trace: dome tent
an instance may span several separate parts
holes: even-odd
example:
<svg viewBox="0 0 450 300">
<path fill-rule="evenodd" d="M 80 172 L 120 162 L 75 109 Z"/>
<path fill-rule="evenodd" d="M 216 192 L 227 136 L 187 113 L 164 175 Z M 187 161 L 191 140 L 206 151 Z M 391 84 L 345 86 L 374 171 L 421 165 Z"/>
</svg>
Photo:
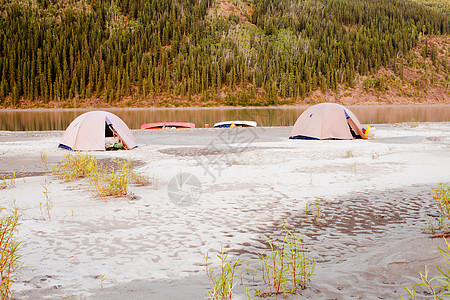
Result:
<svg viewBox="0 0 450 300">
<path fill-rule="evenodd" d="M 74 119 L 67 128 L 60 142 L 59 147 L 64 149 L 84 151 L 97 150 L 103 151 L 106 150 L 106 142 L 107 138 L 115 138 L 120 141 L 125 149 L 131 149 L 136 147 L 137 145 L 134 137 L 127 125 L 118 117 L 110 112 L 100 111 L 92 111 L 83 114 Z"/>
<path fill-rule="evenodd" d="M 293 127 L 290 135 L 290 139 L 316 139 L 320 140 L 329 139 L 349 139 L 358 138 L 367 139 L 362 130 L 361 124 L 355 115 L 347 108 L 341 105 L 333 103 L 322 103 L 313 106 L 304 111 L 297 120 Z"/>
</svg>

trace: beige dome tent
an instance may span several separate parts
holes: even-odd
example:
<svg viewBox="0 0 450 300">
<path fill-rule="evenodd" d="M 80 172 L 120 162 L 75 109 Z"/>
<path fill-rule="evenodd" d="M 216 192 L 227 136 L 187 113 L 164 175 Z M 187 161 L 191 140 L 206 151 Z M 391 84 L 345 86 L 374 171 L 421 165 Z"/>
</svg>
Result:
<svg viewBox="0 0 450 300">
<path fill-rule="evenodd" d="M 106 150 L 106 144 L 109 139 L 113 143 L 122 144 L 123 148 L 127 149 L 131 149 L 137 146 L 135 139 L 127 125 L 118 117 L 110 112 L 100 111 L 90 111 L 79 116 L 70 123 L 64 134 L 60 143 L 59 147 L 64 149 L 85 151 L 94 150 Z"/>
<path fill-rule="evenodd" d="M 354 114 L 347 108 L 341 105 L 333 103 L 322 103 L 311 107 L 304 111 L 297 120 L 291 132 L 290 137 L 292 139 L 317 139 L 321 140 L 326 139 L 340 139 L 367 138 L 362 131 L 361 124 Z"/>
</svg>

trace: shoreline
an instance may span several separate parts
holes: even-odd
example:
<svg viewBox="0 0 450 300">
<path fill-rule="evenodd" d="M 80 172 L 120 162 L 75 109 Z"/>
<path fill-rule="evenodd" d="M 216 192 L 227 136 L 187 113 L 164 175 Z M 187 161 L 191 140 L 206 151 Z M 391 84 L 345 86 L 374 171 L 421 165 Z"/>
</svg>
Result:
<svg viewBox="0 0 450 300">
<path fill-rule="evenodd" d="M 64 108 L 59 107 L 57 108 L 50 107 L 46 108 L 41 107 L 33 108 L 6 108 L 0 107 L 0 112 L 19 111 L 47 111 L 51 110 L 56 111 L 75 111 L 98 110 L 114 111 L 127 110 L 133 111 L 134 110 L 156 110 L 154 111 L 163 110 L 218 110 L 223 109 L 228 110 L 243 109 L 241 110 L 252 109 L 275 109 L 298 108 L 307 108 L 319 103 L 311 103 L 313 104 L 295 105 L 265 106 L 213 106 L 203 107 L 199 106 L 187 107 L 115 107 L 86 107 Z M 418 103 L 404 104 L 386 104 L 368 103 L 366 104 L 359 104 L 343 105 L 347 107 L 381 107 L 429 107 L 450 106 L 450 103 L 426 103 L 422 104 Z"/>
</svg>

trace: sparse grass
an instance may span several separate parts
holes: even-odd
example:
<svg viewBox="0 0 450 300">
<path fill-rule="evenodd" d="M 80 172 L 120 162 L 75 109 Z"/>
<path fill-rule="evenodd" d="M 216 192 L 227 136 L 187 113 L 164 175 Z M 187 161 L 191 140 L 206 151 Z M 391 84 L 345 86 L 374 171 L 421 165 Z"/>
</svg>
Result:
<svg viewBox="0 0 450 300">
<path fill-rule="evenodd" d="M 450 216 L 450 183 L 446 182 L 448 183 L 440 183 L 437 188 L 433 189 L 431 193 L 433 198 L 437 201 L 436 204 L 440 211 L 441 215 L 446 217 L 449 218 Z"/>
<path fill-rule="evenodd" d="M 404 287 L 411 299 L 415 300 L 418 299 L 449 299 L 450 295 L 450 272 L 449 268 L 445 266 L 441 267 L 435 266 L 441 275 L 436 276 L 430 279 L 428 277 L 428 268 L 425 264 L 425 269 L 424 273 L 420 272 L 420 276 L 422 283 L 416 284 L 410 289 Z M 447 265 L 450 265 L 450 243 L 444 239 L 446 244 L 446 249 L 438 248 L 441 254 L 444 258 Z M 421 288 L 420 295 L 417 295 L 417 288 Z M 402 299 L 406 299 L 401 296 L 400 297 Z"/>
<path fill-rule="evenodd" d="M 13 174 L 9 176 L 9 184 L 11 187 L 15 187 L 16 172 L 13 172 Z"/>
<path fill-rule="evenodd" d="M 378 152 L 372 152 L 372 159 L 375 159 L 373 160 L 378 159 L 379 159 L 380 155 Z"/>
<path fill-rule="evenodd" d="M 444 227 L 449 225 L 447 223 L 446 225 L 445 218 L 441 216 L 439 217 L 431 218 L 425 217 L 426 219 L 425 232 L 427 233 L 434 234 L 443 229 Z"/>
<path fill-rule="evenodd" d="M 303 241 L 303 237 L 298 236 L 294 228 L 290 224 L 286 223 L 282 225 L 284 231 L 282 234 L 282 239 L 279 241 L 267 238 L 267 242 L 271 250 L 269 254 L 263 254 L 258 258 L 262 263 L 263 269 L 262 278 L 264 283 L 268 285 L 268 289 L 254 290 L 254 297 L 271 297 L 275 296 L 276 300 L 280 296 L 285 297 L 289 295 L 293 295 L 306 288 L 314 272 L 316 262 L 307 258 L 306 251 Z M 206 254 L 205 261 L 205 271 L 212 284 L 211 288 L 206 295 L 206 299 L 234 299 L 233 289 L 239 277 L 242 283 L 242 274 L 237 272 L 241 269 L 242 260 L 237 260 L 233 263 L 227 262 L 228 256 L 227 251 L 221 247 L 221 252 L 217 256 L 220 261 L 220 266 L 217 271 L 213 266 L 209 259 L 209 253 Z M 248 300 L 252 298 L 247 286 L 246 293 Z M 251 273 L 253 280 L 255 284 L 255 268 Z"/>
<path fill-rule="evenodd" d="M 4 176 L 0 181 L 0 190 L 10 188 L 16 187 L 15 186 L 16 172 L 13 172 L 12 174 L 8 176 Z"/>
<path fill-rule="evenodd" d="M 0 182 L 0 190 L 6 189 L 8 187 L 7 182 L 5 178 L 3 178 Z"/>
<path fill-rule="evenodd" d="M 236 283 L 238 277 L 242 276 L 236 273 L 239 271 L 242 260 L 237 260 L 233 263 L 227 262 L 228 255 L 227 250 L 221 247 L 221 251 L 219 255 L 217 255 L 221 263 L 221 264 L 216 275 L 216 269 L 212 267 L 212 264 L 209 260 L 209 253 L 206 254 L 205 263 L 205 271 L 212 283 L 212 286 L 210 290 L 206 295 L 207 299 L 217 300 L 222 299 L 232 299 L 233 293 L 233 289 Z"/>
<path fill-rule="evenodd" d="M 275 296 L 277 299 L 279 295 L 292 295 L 301 290 L 306 288 L 309 281 L 314 272 L 316 262 L 307 258 L 305 248 L 302 239 L 288 223 L 283 225 L 284 230 L 281 241 L 274 241 L 270 239 L 267 240 L 271 250 L 270 255 L 261 255 L 260 259 L 263 265 L 263 280 L 269 287 L 269 291 L 257 290 L 255 296 L 262 297 L 270 297 Z"/>
<path fill-rule="evenodd" d="M 40 207 L 41 213 L 42 215 L 42 207 L 46 208 L 45 209 L 49 220 L 51 220 L 51 216 L 50 211 L 51 210 L 53 206 L 52 199 L 48 190 L 47 184 L 47 180 L 45 178 L 45 181 L 43 185 L 42 184 L 43 189 L 43 193 L 46 199 L 45 203 L 40 202 Z"/>
<path fill-rule="evenodd" d="M 446 237 L 450 236 L 450 183 L 441 183 L 431 191 L 432 198 L 436 201 L 436 206 L 439 210 L 439 216 L 437 217 L 435 216 L 430 218 L 426 217 L 427 221 L 425 228 L 425 232 L 432 234 L 439 234 L 438 236 Z"/>
<path fill-rule="evenodd" d="M 424 273 L 420 272 L 420 276 L 422 283 L 414 285 L 411 289 L 404 287 L 404 288 L 412 299 L 449 299 L 450 295 L 450 269 L 446 266 L 450 265 L 450 244 L 445 238 L 446 237 L 450 236 L 449 230 L 450 208 L 450 184 L 448 183 L 442 183 L 432 190 L 431 195 L 436 201 L 436 205 L 440 212 L 440 216 L 433 219 L 427 219 L 426 231 L 431 234 L 436 234 L 438 231 L 442 233 L 433 237 L 444 237 L 446 245 L 447 249 L 438 248 L 445 260 L 447 265 L 442 267 L 436 266 L 437 269 L 441 275 L 428 279 L 428 268 L 425 264 L 425 269 Z M 417 295 L 417 288 L 420 288 L 420 296 Z M 404 299 L 401 295 L 400 299 Z"/>
<path fill-rule="evenodd" d="M 131 178 L 131 182 L 136 185 L 143 186 L 150 184 L 150 182 L 152 182 L 158 179 L 154 178 L 153 180 L 150 180 L 149 176 L 143 175 L 144 174 L 139 174 L 133 171 L 131 167 L 130 167 Z M 131 164 L 129 165 L 131 166 Z"/>
<path fill-rule="evenodd" d="M 77 153 L 77 154 L 67 154 L 58 165 L 52 165 L 52 173 L 56 176 L 64 180 L 69 181 L 75 180 L 81 178 L 87 178 L 95 194 L 100 197 L 115 196 L 125 196 L 129 194 L 128 188 L 129 184 L 146 185 L 150 183 L 149 178 L 146 176 L 135 173 L 132 168 L 132 161 L 113 161 L 118 167 L 102 167 L 95 158 L 88 154 Z"/>
<path fill-rule="evenodd" d="M 45 152 L 41 152 L 40 155 L 42 163 L 46 166 L 47 166 L 47 154 Z"/>
<path fill-rule="evenodd" d="M 308 202 L 306 202 L 305 209 L 305 218 L 307 221 L 309 212 L 308 207 Z"/>
<path fill-rule="evenodd" d="M 154 173 L 153 176 L 151 180 L 150 181 L 152 184 L 153 189 L 157 190 L 159 187 L 158 183 L 158 179 L 156 175 Z"/>
<path fill-rule="evenodd" d="M 96 159 L 92 156 L 88 154 L 77 153 L 75 154 L 66 154 L 59 164 L 55 165 L 51 165 L 51 170 L 53 174 L 62 179 L 66 181 L 71 181 L 76 179 L 83 178 L 94 177 L 98 175 L 100 171 L 98 163 Z"/>
<path fill-rule="evenodd" d="M 316 197 L 314 204 L 316 208 L 315 215 L 315 221 L 316 223 L 320 223 L 320 219 L 321 215 L 320 216 L 321 211 L 320 202 L 319 204 L 319 199 L 320 198 Z"/>
<path fill-rule="evenodd" d="M 353 151 L 351 150 L 347 150 L 345 156 L 344 154 L 344 158 L 350 158 L 354 157 Z"/>
<path fill-rule="evenodd" d="M 17 207 L 12 211 L 12 214 L 3 216 L 0 219 L 0 291 L 1 299 L 11 299 L 13 294 L 11 288 L 15 275 L 20 271 L 24 264 L 20 260 L 20 256 L 18 253 L 20 242 L 17 241 L 14 236 L 16 234 L 19 223 L 20 214 Z"/>
<path fill-rule="evenodd" d="M 410 126 L 411 128 L 415 128 L 419 126 L 419 122 L 414 118 L 411 118 L 410 122 Z"/>
<path fill-rule="evenodd" d="M 105 274 L 102 274 L 94 276 L 95 279 L 100 279 L 100 286 L 102 290 L 103 288 L 103 284 L 106 279 L 105 276 Z"/>
<path fill-rule="evenodd" d="M 96 194 L 101 197 L 114 196 L 124 196 L 128 194 L 128 186 L 131 182 L 132 176 L 131 162 L 129 161 L 123 163 L 118 161 L 118 166 L 116 170 L 114 167 L 109 168 L 106 172 L 102 172 L 101 175 L 96 178 L 96 183 L 94 189 Z"/>
<path fill-rule="evenodd" d="M 179 190 L 182 191 L 184 181 L 183 180 L 182 176 L 183 174 L 181 170 L 180 169 L 178 176 L 178 178 Z"/>
<path fill-rule="evenodd" d="M 25 168 L 23 164 L 22 167 L 22 177 L 24 184 L 26 182 L 25 177 Z"/>
</svg>

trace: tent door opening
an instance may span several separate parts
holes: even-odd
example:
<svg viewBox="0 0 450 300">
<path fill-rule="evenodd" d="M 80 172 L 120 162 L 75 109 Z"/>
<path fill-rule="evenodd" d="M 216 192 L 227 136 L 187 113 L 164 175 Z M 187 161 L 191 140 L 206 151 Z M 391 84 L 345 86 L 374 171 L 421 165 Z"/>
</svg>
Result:
<svg viewBox="0 0 450 300">
<path fill-rule="evenodd" d="M 105 149 L 108 150 L 126 149 L 129 150 L 128 146 L 123 141 L 108 119 L 107 119 L 105 123 Z"/>
<path fill-rule="evenodd" d="M 349 116 L 347 119 L 347 123 L 348 125 L 353 138 L 357 139 L 361 139 L 362 138 L 357 129 L 357 126 Z"/>
</svg>

